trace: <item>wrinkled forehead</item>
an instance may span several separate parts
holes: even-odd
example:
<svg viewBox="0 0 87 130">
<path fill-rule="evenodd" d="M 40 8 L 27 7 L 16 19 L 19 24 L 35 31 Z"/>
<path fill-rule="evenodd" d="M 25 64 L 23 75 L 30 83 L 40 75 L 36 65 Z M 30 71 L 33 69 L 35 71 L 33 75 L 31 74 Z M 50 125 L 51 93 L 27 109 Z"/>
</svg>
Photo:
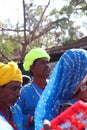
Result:
<svg viewBox="0 0 87 130">
<path fill-rule="evenodd" d="M 47 60 L 49 59 L 42 57 L 44 58 L 39 58 L 34 61 L 33 64 L 33 65 L 37 62 L 49 61 Z"/>
<path fill-rule="evenodd" d="M 17 81 L 10 81 L 7 85 L 6 83 L 6 87 L 20 87 L 21 86 L 21 82 Z"/>
</svg>

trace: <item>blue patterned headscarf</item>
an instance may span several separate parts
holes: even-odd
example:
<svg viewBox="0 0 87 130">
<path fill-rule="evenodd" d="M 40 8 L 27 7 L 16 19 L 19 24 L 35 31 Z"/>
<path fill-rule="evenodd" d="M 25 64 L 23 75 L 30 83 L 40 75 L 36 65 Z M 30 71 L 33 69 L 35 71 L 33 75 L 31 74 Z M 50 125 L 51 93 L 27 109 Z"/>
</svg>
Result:
<svg viewBox="0 0 87 130">
<path fill-rule="evenodd" d="M 78 85 L 82 80 L 87 73 L 87 51 L 82 49 L 71 49 L 67 51 L 61 56 L 61 57 L 57 63 L 51 76 L 50 75 L 50 79 L 42 95 L 37 106 L 35 114 L 35 130 L 40 130 L 40 129 L 43 125 L 43 121 L 46 119 L 50 120 L 57 116 L 59 113 L 61 104 L 69 102 L 70 103 L 74 102 L 73 101 L 71 98 L 72 95 Z"/>
</svg>

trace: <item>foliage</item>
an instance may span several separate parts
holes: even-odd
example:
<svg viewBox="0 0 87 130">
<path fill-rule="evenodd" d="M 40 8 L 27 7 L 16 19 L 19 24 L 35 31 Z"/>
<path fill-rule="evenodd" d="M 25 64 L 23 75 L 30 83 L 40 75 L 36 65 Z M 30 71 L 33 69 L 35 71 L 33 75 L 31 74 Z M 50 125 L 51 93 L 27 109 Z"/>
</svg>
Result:
<svg viewBox="0 0 87 130">
<path fill-rule="evenodd" d="M 0 32 L 1 30 L 0 38 L 1 36 L 0 45 L 0 54 L 6 58 L 7 56 L 7 60 L 12 60 L 23 61 L 23 59 L 27 51 L 28 51 L 32 48 L 37 47 L 37 46 L 47 48 L 55 46 L 61 46 L 66 44 L 70 44 L 77 40 L 78 39 L 84 36 L 83 32 L 80 31 L 80 27 L 82 26 L 86 26 L 84 27 L 87 28 L 87 23 L 85 22 L 82 23 L 82 25 L 76 25 L 76 21 L 82 17 L 86 16 L 87 14 L 87 2 L 84 0 L 63 0 L 68 4 L 66 4 L 59 10 L 55 8 L 54 8 L 48 13 L 46 13 L 47 10 L 51 3 L 51 0 L 48 0 L 48 3 L 44 6 L 39 5 L 37 6 L 32 3 L 33 4 L 25 4 L 25 0 L 23 0 L 23 5 L 24 21 L 23 25 L 19 26 L 19 20 L 15 27 L 12 26 L 9 19 L 8 19 L 6 23 L 4 23 L 0 22 Z"/>
<path fill-rule="evenodd" d="M 14 57 L 15 59 L 16 54 L 13 53 L 18 51 L 17 50 L 20 48 L 20 44 L 19 44 L 14 41 L 10 41 L 12 40 L 7 39 L 7 35 L 3 35 L 3 39 L 0 40 L 0 53 L 2 56 L 2 58 L 6 58 L 8 62 L 9 61 L 13 59 Z M 2 61 L 3 61 L 3 60 L 2 59 Z"/>
</svg>

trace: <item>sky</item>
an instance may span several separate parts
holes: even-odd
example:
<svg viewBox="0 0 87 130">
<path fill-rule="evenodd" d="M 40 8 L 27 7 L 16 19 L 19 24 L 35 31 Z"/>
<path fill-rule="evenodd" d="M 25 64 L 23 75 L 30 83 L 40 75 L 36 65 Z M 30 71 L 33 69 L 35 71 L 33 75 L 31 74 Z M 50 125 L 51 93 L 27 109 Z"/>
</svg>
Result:
<svg viewBox="0 0 87 130">
<path fill-rule="evenodd" d="M 10 19 L 12 24 L 18 23 L 16 22 L 18 21 L 22 21 L 23 19 L 23 8 L 22 1 L 24 0 L 0 0 L 0 21 L 3 22 L 7 20 L 8 19 Z M 50 6 L 49 10 L 50 10 L 54 7 L 56 7 L 60 9 L 61 6 L 62 8 L 63 4 L 62 0 L 60 0 L 60 2 L 57 1 L 59 0 L 50 0 L 53 1 L 51 5 Z M 25 3 L 29 3 L 29 4 L 33 1 L 35 5 L 36 4 L 38 4 L 36 3 L 43 5 L 44 4 L 45 5 L 48 1 L 49 0 L 25 0 Z"/>
<path fill-rule="evenodd" d="M 22 2 L 23 0 L 0 0 L 0 22 L 1 22 L 3 23 L 9 19 L 10 19 L 10 23 L 13 25 L 17 25 L 16 24 L 19 20 L 21 24 L 22 22 L 23 24 L 23 7 Z M 63 6 L 64 4 L 68 4 L 63 2 L 65 1 L 61 0 L 51 0 L 51 3 L 48 9 L 48 12 L 52 10 L 52 8 L 56 7 L 56 8 L 60 10 Z M 29 4 L 33 1 L 34 5 L 39 5 L 37 4 L 42 5 L 47 5 L 48 1 L 48 0 L 25 0 L 26 1 L 24 2 Z M 77 21 L 75 21 L 77 25 L 80 25 L 80 21 L 86 21 L 87 24 L 87 19 L 85 16 L 83 19 L 79 19 L 78 17 Z M 87 30 L 86 32 L 86 30 L 83 26 L 82 29 L 86 35 Z"/>
<path fill-rule="evenodd" d="M 14 24 L 17 22 L 17 21 L 22 19 L 22 13 L 23 15 L 22 8 L 22 0 L 0 0 L 0 21 L 4 22 L 6 19 L 10 19 L 13 25 Z"/>
</svg>

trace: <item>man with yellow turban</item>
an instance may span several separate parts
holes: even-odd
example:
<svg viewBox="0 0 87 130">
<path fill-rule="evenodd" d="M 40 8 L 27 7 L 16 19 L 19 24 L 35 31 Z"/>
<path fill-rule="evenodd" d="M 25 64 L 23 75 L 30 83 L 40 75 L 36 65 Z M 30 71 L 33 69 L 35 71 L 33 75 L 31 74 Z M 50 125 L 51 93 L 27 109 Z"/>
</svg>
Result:
<svg viewBox="0 0 87 130">
<path fill-rule="evenodd" d="M 26 120 L 23 121 L 24 125 L 24 130 L 27 130 L 29 127 L 29 130 L 34 130 L 34 120 L 33 120 L 35 109 L 41 94 L 42 94 L 43 91 L 47 83 L 47 82 L 46 78 L 47 79 L 50 73 L 50 64 L 49 66 L 50 57 L 44 49 L 40 48 L 34 48 L 36 49 L 31 49 L 26 55 L 24 59 L 23 68 L 24 66 L 25 71 L 29 71 L 31 74 L 33 78 L 32 77 L 33 81 L 32 82 L 26 85 L 21 88 L 21 95 L 17 103 L 18 103 L 18 104 L 22 109 L 24 116 L 26 116 Z"/>
<path fill-rule="evenodd" d="M 23 130 L 22 125 L 22 113 L 20 107 L 16 104 L 15 103 L 20 95 L 19 91 L 20 91 L 21 86 L 22 82 L 22 74 L 20 70 L 15 62 L 9 62 L 8 64 L 0 63 L 0 121 L 1 125 L 0 126 L 0 130 Z"/>
</svg>

